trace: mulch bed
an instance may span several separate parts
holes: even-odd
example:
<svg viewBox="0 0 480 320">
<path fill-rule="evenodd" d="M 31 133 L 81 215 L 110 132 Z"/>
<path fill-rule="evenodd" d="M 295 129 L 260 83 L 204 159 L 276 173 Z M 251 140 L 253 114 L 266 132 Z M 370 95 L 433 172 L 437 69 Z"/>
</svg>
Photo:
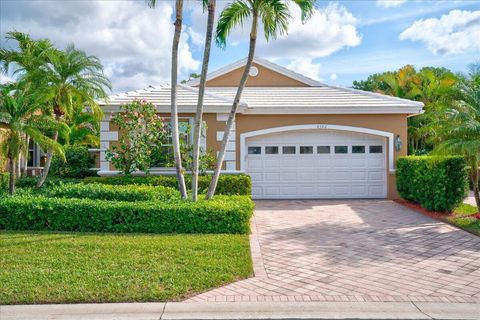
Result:
<svg viewBox="0 0 480 320">
<path fill-rule="evenodd" d="M 455 218 L 475 218 L 480 220 L 480 212 L 472 215 L 466 216 L 465 215 L 461 216 L 454 213 L 450 213 L 431 211 L 424 208 L 419 205 L 419 204 L 402 199 L 396 199 L 395 202 L 408 208 L 412 210 L 420 213 L 431 218 L 438 220 L 453 226 L 457 228 L 463 229 L 465 231 L 469 232 L 478 236 L 480 236 L 480 232 L 479 234 L 478 231 L 465 229 L 455 224 Z"/>
<path fill-rule="evenodd" d="M 456 216 L 452 213 L 449 213 L 433 211 L 428 210 L 420 206 L 419 204 L 402 199 L 395 199 L 394 201 L 408 208 L 421 213 L 432 218 L 444 221 L 448 218 L 449 218 Z"/>
</svg>

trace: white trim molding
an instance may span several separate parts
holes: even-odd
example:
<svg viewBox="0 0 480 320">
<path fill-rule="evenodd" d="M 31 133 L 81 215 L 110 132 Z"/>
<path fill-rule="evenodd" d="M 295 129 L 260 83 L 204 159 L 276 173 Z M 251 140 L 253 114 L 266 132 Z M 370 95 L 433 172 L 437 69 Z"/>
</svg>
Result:
<svg viewBox="0 0 480 320">
<path fill-rule="evenodd" d="M 247 132 L 240 134 L 240 171 L 245 171 L 245 158 L 246 154 L 245 151 L 246 139 L 251 137 L 274 133 L 290 131 L 307 130 L 317 129 L 322 130 L 333 130 L 353 132 L 374 135 L 387 138 L 388 148 L 388 157 L 389 173 L 395 173 L 394 158 L 394 133 L 383 131 L 366 128 L 340 125 L 322 124 L 310 124 L 306 125 L 297 125 L 278 127 L 271 128 Z"/>
</svg>

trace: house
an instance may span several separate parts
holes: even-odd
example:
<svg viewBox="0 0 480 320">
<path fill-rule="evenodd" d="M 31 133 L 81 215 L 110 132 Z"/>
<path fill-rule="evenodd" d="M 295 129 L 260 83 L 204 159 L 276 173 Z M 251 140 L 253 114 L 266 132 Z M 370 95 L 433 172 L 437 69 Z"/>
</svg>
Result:
<svg viewBox="0 0 480 320">
<path fill-rule="evenodd" d="M 396 198 L 395 175 L 395 159 L 407 154 L 407 118 L 422 112 L 422 103 L 374 93 L 326 85 L 263 59 L 255 58 L 236 116 L 235 127 L 227 147 L 223 172 L 230 174 L 244 172 L 252 177 L 252 196 L 257 199 L 325 198 Z M 204 119 L 207 129 L 201 146 L 206 150 L 218 151 L 223 137 L 224 128 L 246 60 L 244 59 L 208 74 L 204 108 L 205 112 Z M 117 174 L 113 165 L 105 160 L 105 151 L 118 140 L 118 129 L 109 120 L 111 113 L 118 112 L 120 105 L 134 99 L 144 99 L 155 104 L 160 114 L 168 118 L 170 110 L 170 85 L 163 85 L 112 96 L 109 102 L 102 105 L 106 115 L 101 123 L 100 176 Z M 181 121 L 192 123 L 197 101 L 197 87 L 200 81 L 196 79 L 179 86 L 178 93 L 179 116 Z M 160 167 L 151 169 L 153 174 L 164 174 L 169 171 Z"/>
</svg>

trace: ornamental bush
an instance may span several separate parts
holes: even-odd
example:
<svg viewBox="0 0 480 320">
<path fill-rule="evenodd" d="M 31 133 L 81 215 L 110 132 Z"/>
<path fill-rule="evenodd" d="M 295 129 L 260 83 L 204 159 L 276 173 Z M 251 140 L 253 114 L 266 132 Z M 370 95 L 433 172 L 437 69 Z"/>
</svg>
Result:
<svg viewBox="0 0 480 320">
<path fill-rule="evenodd" d="M 0 197 L 0 229 L 17 230 L 62 231 L 94 232 L 139 233 L 234 233 L 245 234 L 249 233 L 249 221 L 253 213 L 254 204 L 250 197 L 244 196 L 218 196 L 212 200 L 201 200 L 197 202 L 183 201 L 161 202 L 157 201 L 133 202 L 120 202 L 86 199 L 49 198 L 43 196 L 25 195 L 10 197 Z"/>
<path fill-rule="evenodd" d="M 121 186 L 116 186 L 100 184 L 83 184 L 61 184 L 40 190 L 41 194 L 47 197 L 91 199 L 118 201 L 126 201 L 130 202 L 141 201 L 150 201 L 154 200 L 159 201 L 163 201 L 180 198 L 180 192 L 172 188 L 161 186 L 135 185 Z"/>
<path fill-rule="evenodd" d="M 410 156 L 400 158 L 397 162 L 396 178 L 397 190 L 402 198 L 419 203 L 423 207 L 429 210 L 445 212 L 451 212 L 464 200 L 468 186 L 468 178 L 467 165 L 465 159 L 459 156 L 440 157 L 438 156 Z"/>
<path fill-rule="evenodd" d="M 64 148 L 66 161 L 56 155 L 52 160 L 50 171 L 51 176 L 62 178 L 84 178 L 84 177 L 96 175 L 95 171 L 91 170 L 94 166 L 94 159 L 88 150 L 86 146 L 82 145 L 65 145 Z"/>
<path fill-rule="evenodd" d="M 178 185 L 176 176 L 113 176 L 111 177 L 89 177 L 82 180 L 83 183 L 98 183 L 110 185 L 131 185 L 133 184 L 140 185 L 164 186 L 178 189 Z M 251 195 L 251 181 L 248 175 L 241 174 L 239 175 L 221 175 L 217 187 L 216 195 Z M 199 177 L 199 188 L 200 192 L 206 192 L 211 179 L 211 175 L 203 175 Z M 186 174 L 185 178 L 187 187 L 191 187 L 191 176 Z"/>
<path fill-rule="evenodd" d="M 81 179 L 76 179 L 72 178 L 68 179 L 56 177 L 48 177 L 42 188 L 46 188 L 62 184 L 78 183 L 82 181 Z M 37 185 L 38 177 L 20 177 L 16 182 L 16 186 L 19 188 L 33 188 Z"/>
</svg>

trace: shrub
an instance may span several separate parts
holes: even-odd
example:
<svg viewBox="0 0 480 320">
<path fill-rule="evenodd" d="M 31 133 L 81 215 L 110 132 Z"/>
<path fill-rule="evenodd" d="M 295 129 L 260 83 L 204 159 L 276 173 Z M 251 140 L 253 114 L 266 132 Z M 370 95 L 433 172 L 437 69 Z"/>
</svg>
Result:
<svg viewBox="0 0 480 320">
<path fill-rule="evenodd" d="M 42 188 L 46 188 L 62 184 L 77 183 L 78 183 L 82 180 L 71 178 L 72 179 L 67 179 L 55 177 L 49 177 L 46 181 Z M 33 188 L 37 185 L 38 177 L 22 177 L 16 181 L 16 186 L 20 188 Z"/>
<path fill-rule="evenodd" d="M 94 159 L 88 150 L 86 146 L 82 145 L 68 145 L 64 146 L 66 161 L 59 157 L 55 156 L 52 160 L 50 171 L 51 176 L 62 178 L 84 178 L 84 177 L 96 175 L 95 171 L 91 170 L 94 166 Z"/>
<path fill-rule="evenodd" d="M 134 184 L 141 185 L 166 186 L 167 187 L 178 188 L 178 185 L 176 176 L 115 176 L 111 177 L 90 177 L 82 180 L 83 183 L 98 183 L 112 185 L 130 185 Z M 216 195 L 251 195 L 251 181 L 248 175 L 240 174 L 242 175 L 221 175 L 217 187 Z M 211 179 L 211 175 L 203 175 L 199 177 L 199 190 L 204 193 L 208 188 Z M 187 187 L 191 187 L 191 176 L 186 174 L 185 178 Z"/>
<path fill-rule="evenodd" d="M 41 194 L 48 197 L 75 198 L 97 199 L 102 200 L 125 201 L 131 202 L 155 200 L 162 201 L 180 198 L 180 193 L 176 190 L 172 188 L 161 186 L 133 185 L 123 186 L 116 186 L 100 184 L 60 184 L 62 185 L 53 186 L 42 190 Z"/>
<path fill-rule="evenodd" d="M 117 202 L 87 199 L 50 198 L 41 196 L 23 195 L 19 196 L 0 198 L 0 229 L 21 230 L 67 231 L 96 232 L 141 233 L 238 233 L 245 234 L 249 232 L 249 221 L 252 215 L 254 206 L 253 201 L 247 196 L 219 196 L 212 200 L 201 200 L 197 202 L 182 201 L 166 202 Z"/>
<path fill-rule="evenodd" d="M 10 173 L 1 173 L 0 171 L 0 190 L 6 190 L 8 188 L 9 174 Z"/>
<path fill-rule="evenodd" d="M 402 198 L 416 202 L 426 209 L 435 211 L 450 212 L 461 204 L 466 195 L 467 185 L 468 187 L 466 162 L 463 157 L 455 156 L 450 157 L 414 156 L 400 158 L 397 162 L 396 179 L 398 192 Z"/>
</svg>

